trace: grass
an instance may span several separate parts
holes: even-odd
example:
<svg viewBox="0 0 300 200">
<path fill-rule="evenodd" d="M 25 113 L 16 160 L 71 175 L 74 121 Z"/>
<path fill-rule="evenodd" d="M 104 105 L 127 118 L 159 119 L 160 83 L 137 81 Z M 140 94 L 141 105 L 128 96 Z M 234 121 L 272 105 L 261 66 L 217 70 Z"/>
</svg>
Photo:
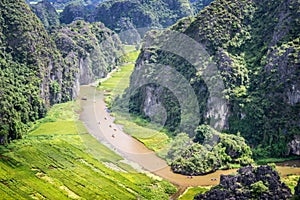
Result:
<svg viewBox="0 0 300 200">
<path fill-rule="evenodd" d="M 114 117 L 116 118 L 115 122 L 124 126 L 124 131 L 128 134 L 132 136 L 142 142 L 148 148 L 155 151 L 160 155 L 164 155 L 167 150 L 169 142 L 170 144 L 170 139 L 163 131 L 159 131 L 145 127 L 137 122 L 139 117 L 134 117 L 134 119 L 127 113 L 121 113 L 113 113 Z M 105 101 L 110 108 L 115 98 L 122 95 L 128 86 L 129 88 L 130 76 L 134 69 L 134 65 L 133 63 L 137 58 L 139 52 L 134 49 L 134 47 L 126 46 L 127 51 L 129 51 L 127 58 L 130 64 L 123 65 L 116 71 L 112 73 L 110 78 L 102 82 L 99 88 L 100 90 L 104 91 L 106 96 Z"/>
<path fill-rule="evenodd" d="M 193 200 L 195 195 L 199 194 L 200 193 L 202 194 L 210 190 L 210 187 L 189 187 L 179 198 L 178 200 Z"/>
<path fill-rule="evenodd" d="M 292 193 L 293 195 L 295 191 L 294 190 L 294 189 L 297 184 L 300 177 L 299 175 L 289 175 L 280 179 L 291 189 Z"/>
<path fill-rule="evenodd" d="M 128 64 L 121 66 L 119 69 L 110 75 L 111 77 L 105 81 L 100 84 L 102 85 L 98 88 L 106 91 L 106 95 L 110 98 L 113 98 L 117 96 L 115 95 L 119 95 L 123 94 L 124 90 L 128 87 L 129 83 L 129 78 L 134 68 L 134 64 Z"/>
<path fill-rule="evenodd" d="M 175 187 L 166 181 L 160 181 L 141 173 L 137 173 L 132 167 L 122 162 L 122 158 L 106 147 L 98 142 L 95 138 L 88 134 L 82 123 L 77 120 L 78 116 L 74 110 L 78 106 L 73 101 L 68 103 L 56 105 L 50 110 L 47 117 L 39 121 L 33 130 L 21 140 L 14 141 L 6 147 L 1 147 L 0 152 L 0 193 L 1 199 L 27 199 L 31 198 L 38 199 L 78 199 L 82 198 L 89 199 L 167 199 L 171 193 L 176 191 Z M 105 163 L 110 163 L 109 166 Z"/>
<path fill-rule="evenodd" d="M 149 128 L 139 125 L 135 122 L 130 120 L 132 120 L 132 119 L 128 114 L 116 113 L 116 118 L 115 123 L 123 125 L 124 129 L 124 131 L 140 141 L 148 148 L 154 151 L 159 153 L 165 150 L 165 149 L 168 145 L 170 142 L 170 140 L 167 135 L 163 132 L 158 131 L 154 129 Z"/>
<path fill-rule="evenodd" d="M 278 163 L 286 161 L 295 160 L 299 159 L 299 156 L 289 156 L 291 157 L 283 158 L 268 158 L 258 159 L 254 161 L 259 165 L 264 165 L 270 163 Z"/>
<path fill-rule="evenodd" d="M 139 51 L 135 50 L 135 47 L 130 45 L 125 45 L 124 47 L 126 54 L 124 57 L 124 59 L 127 63 L 121 66 L 115 71 L 111 73 L 109 78 L 108 79 L 104 79 L 104 81 L 100 81 L 100 84 L 99 89 L 105 91 L 106 99 L 105 98 L 106 103 L 110 106 L 114 98 L 118 95 L 122 95 L 127 87 L 129 86 L 130 76 L 134 69 L 134 63 L 137 58 L 139 54 Z"/>
</svg>

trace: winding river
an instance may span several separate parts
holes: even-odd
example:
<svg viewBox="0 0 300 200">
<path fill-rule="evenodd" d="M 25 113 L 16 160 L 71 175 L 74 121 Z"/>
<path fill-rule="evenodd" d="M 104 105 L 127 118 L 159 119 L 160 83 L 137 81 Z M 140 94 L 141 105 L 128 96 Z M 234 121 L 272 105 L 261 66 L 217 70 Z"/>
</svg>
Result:
<svg viewBox="0 0 300 200">
<path fill-rule="evenodd" d="M 89 133 L 93 135 L 99 142 L 105 144 L 113 150 L 117 151 L 122 156 L 128 160 L 136 163 L 144 169 L 171 182 L 179 187 L 181 191 L 190 186 L 206 186 L 219 184 L 219 178 L 221 174 L 230 174 L 237 171 L 236 169 L 224 170 L 219 170 L 210 174 L 202 176 L 195 176 L 191 178 L 180 174 L 173 173 L 165 161 L 157 156 L 154 152 L 148 149 L 139 141 L 123 132 L 121 126 L 114 123 L 114 118 L 105 110 L 106 106 L 104 100 L 103 93 L 99 91 L 94 87 L 90 86 L 81 86 L 80 98 L 86 97 L 86 100 L 81 100 L 81 105 L 82 111 L 79 119 L 84 123 Z M 289 174 L 300 174 L 300 168 L 296 168 L 279 166 L 278 169 L 282 176 Z M 217 181 L 212 181 L 213 178 L 217 178 Z"/>
</svg>

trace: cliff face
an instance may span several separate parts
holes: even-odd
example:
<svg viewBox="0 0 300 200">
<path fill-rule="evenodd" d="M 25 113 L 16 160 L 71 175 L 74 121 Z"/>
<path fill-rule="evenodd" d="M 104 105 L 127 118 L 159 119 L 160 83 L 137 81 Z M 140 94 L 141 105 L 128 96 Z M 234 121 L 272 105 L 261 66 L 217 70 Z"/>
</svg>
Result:
<svg viewBox="0 0 300 200">
<path fill-rule="evenodd" d="M 65 95 L 62 91 L 67 91 L 71 88 L 64 87 L 62 79 L 63 71 L 65 67 L 61 58 L 53 43 L 38 19 L 31 11 L 29 7 L 21 0 L 15 1 L 5 0 L 0 2 L 0 22 L 1 26 L 0 31 L 0 58 L 1 62 L 0 81 L 1 88 L 0 97 L 0 136 L 1 144 L 11 139 L 20 138 L 22 133 L 26 131 L 27 125 L 30 121 L 33 121 L 43 116 L 51 103 L 60 102 L 66 99 Z"/>
<path fill-rule="evenodd" d="M 34 121 L 44 116 L 50 105 L 57 103 L 72 100 L 78 96 L 80 84 L 87 84 L 92 82 L 95 78 L 104 77 L 117 63 L 118 59 L 121 55 L 122 51 L 120 40 L 116 34 L 108 29 L 101 23 L 89 24 L 82 21 L 77 21 L 70 25 L 60 28 L 52 29 L 52 37 L 49 36 L 40 20 L 35 16 L 25 2 L 21 0 L 15 1 L 5 0 L 0 2 L 0 65 L 1 69 L 0 74 L 0 143 L 2 144 L 13 139 L 21 138 L 22 134 L 28 129 L 30 122 Z M 42 21 L 47 25 L 48 16 L 43 15 L 48 4 L 44 2 L 36 5 L 36 9 L 41 8 L 41 17 Z"/>
<path fill-rule="evenodd" d="M 253 146 L 262 145 L 254 152 L 256 156 L 278 156 L 288 154 L 287 145 L 300 130 L 299 101 L 300 82 L 298 77 L 300 72 L 299 63 L 299 10 L 299 2 L 295 0 L 283 1 L 278 1 L 272 4 L 266 1 L 245 0 L 241 1 L 231 0 L 217 0 L 200 12 L 196 18 L 192 19 L 187 18 L 180 21 L 165 32 L 152 32 L 146 37 L 131 80 L 131 87 L 141 86 L 141 90 L 132 90 L 131 111 L 147 116 L 151 118 L 150 110 L 163 104 L 168 113 L 168 118 L 164 124 L 171 130 L 175 130 L 181 120 L 185 118 L 180 110 L 182 105 L 178 99 L 178 94 L 162 85 L 140 84 L 136 80 L 146 83 L 149 76 L 160 73 L 168 67 L 177 71 L 186 79 L 196 96 L 198 112 L 197 116 L 199 123 L 208 123 L 214 127 L 234 133 L 239 132 L 246 138 L 247 142 Z M 148 72 L 144 74 L 139 73 L 142 68 Z M 177 77 L 171 76 L 168 78 L 176 81 Z M 173 32 L 181 33 L 174 38 Z M 187 130 L 191 136 L 194 129 Z M 199 46 L 204 46 L 204 52 Z M 183 83 L 177 81 L 178 86 Z M 156 67 L 163 64 L 165 67 Z"/>
<path fill-rule="evenodd" d="M 122 47 L 118 36 L 113 32 L 107 28 L 100 22 L 91 24 L 81 21 L 75 21 L 75 22 L 58 30 L 53 33 L 55 42 L 63 57 L 65 59 L 69 69 L 74 69 L 75 77 L 76 77 L 73 84 L 77 85 L 80 84 L 88 84 L 92 82 L 97 78 L 103 78 L 118 64 L 118 60 L 122 54 Z"/>
<path fill-rule="evenodd" d="M 36 4 L 30 4 L 30 8 L 31 7 L 33 12 L 37 15 L 40 20 L 41 20 L 47 30 L 48 29 L 53 28 L 59 26 L 60 22 L 59 21 L 59 15 L 56 11 L 54 7 L 52 5 L 48 0 L 44 0 L 40 2 L 39 2 Z"/>
</svg>

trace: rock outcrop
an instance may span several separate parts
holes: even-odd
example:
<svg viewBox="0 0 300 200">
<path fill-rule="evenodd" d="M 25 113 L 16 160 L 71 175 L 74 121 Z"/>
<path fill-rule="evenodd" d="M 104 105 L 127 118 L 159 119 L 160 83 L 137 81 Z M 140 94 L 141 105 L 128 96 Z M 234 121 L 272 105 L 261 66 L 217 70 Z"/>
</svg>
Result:
<svg viewBox="0 0 300 200">
<path fill-rule="evenodd" d="M 275 171 L 269 166 L 262 166 L 255 168 L 251 166 L 239 169 L 237 175 L 221 175 L 220 180 L 220 184 L 214 187 L 209 191 L 204 194 L 200 194 L 195 196 L 194 200 L 209 199 L 239 200 L 258 199 L 262 199 L 266 200 L 273 199 L 275 200 L 280 199 L 284 200 L 286 199 L 290 199 L 292 196 L 290 188 L 280 181 L 280 178 L 277 171 Z"/>
<path fill-rule="evenodd" d="M 299 136 L 295 136 L 293 140 L 292 141 L 288 143 L 288 150 L 287 154 L 300 155 L 300 138 Z"/>
</svg>

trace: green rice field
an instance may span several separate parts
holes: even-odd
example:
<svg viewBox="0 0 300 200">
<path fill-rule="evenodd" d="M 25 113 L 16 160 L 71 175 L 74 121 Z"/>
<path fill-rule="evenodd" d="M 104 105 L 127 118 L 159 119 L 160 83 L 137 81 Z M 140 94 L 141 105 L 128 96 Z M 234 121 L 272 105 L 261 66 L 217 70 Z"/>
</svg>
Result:
<svg viewBox="0 0 300 200">
<path fill-rule="evenodd" d="M 21 140 L 14 141 L 7 146 L 0 149 L 0 193 L 1 199 L 107 199 L 168 199 L 170 194 L 175 192 L 176 188 L 166 181 L 162 181 L 157 178 L 150 177 L 145 174 L 136 172 L 132 167 L 124 163 L 121 157 L 101 144 L 88 133 L 82 123 L 78 121 L 78 114 L 75 112 L 78 107 L 75 102 L 69 102 L 67 103 L 55 105 L 49 112 L 47 117 L 39 121 L 36 125 L 34 129 Z"/>
</svg>

